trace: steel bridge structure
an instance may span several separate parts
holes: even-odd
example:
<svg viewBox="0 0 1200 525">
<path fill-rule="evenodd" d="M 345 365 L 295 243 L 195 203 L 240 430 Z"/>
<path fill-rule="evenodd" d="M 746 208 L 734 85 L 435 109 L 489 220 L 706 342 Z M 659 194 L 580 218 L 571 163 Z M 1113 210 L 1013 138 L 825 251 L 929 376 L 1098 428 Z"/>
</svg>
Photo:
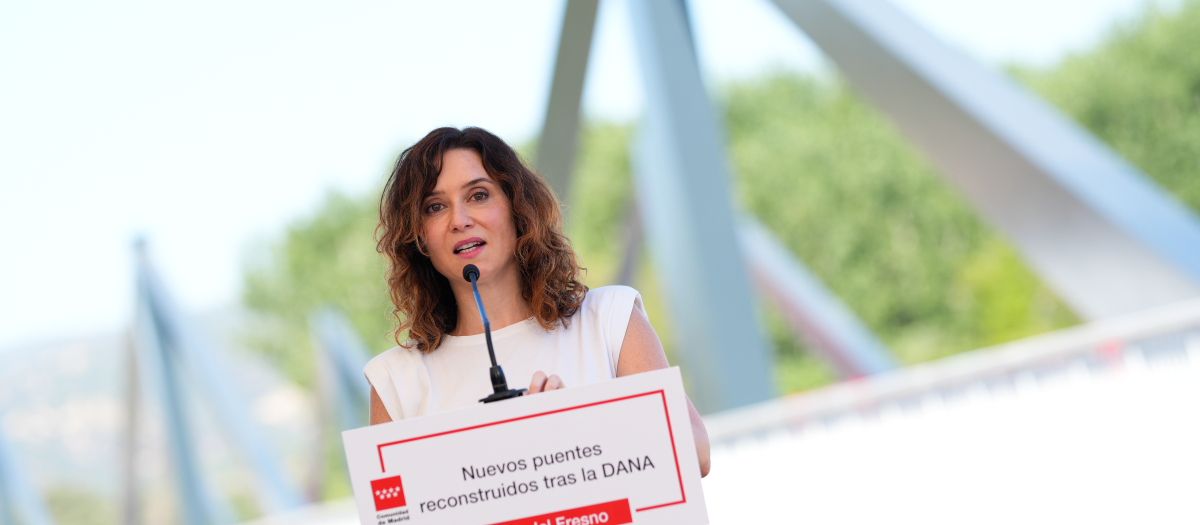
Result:
<svg viewBox="0 0 1200 525">
<path fill-rule="evenodd" d="M 1200 361 L 1200 305 L 1189 299 L 1200 295 L 1200 223 L 1195 214 L 1084 129 L 1018 84 L 941 42 L 886 0 L 772 0 L 782 13 L 815 42 L 856 90 L 886 115 L 994 227 L 1003 233 L 1037 275 L 1089 324 L 1079 328 L 918 367 L 901 368 L 886 346 L 765 227 L 734 206 L 722 127 L 703 81 L 686 0 L 627 0 L 646 105 L 630 148 L 635 192 L 622 279 L 628 280 L 644 243 L 661 282 L 691 397 L 705 417 L 719 455 L 743 463 L 749 480 L 756 462 L 740 452 L 847 419 L 864 420 L 983 389 L 1006 388 L 1066 370 L 1103 371 L 1168 355 Z M 253 472 L 260 509 L 300 524 L 304 515 L 340 516 L 342 510 L 305 507 L 313 497 L 289 480 L 205 334 L 182 317 L 142 247 L 138 249 L 136 317 L 132 331 L 129 433 L 134 431 L 143 396 L 152 397 L 161 411 L 181 523 L 200 525 L 233 522 L 230 505 L 204 477 L 193 439 L 194 409 L 185 400 L 186 384 L 211 408 L 225 437 Z M 581 124 L 581 102 L 600 0 L 567 0 L 536 162 L 564 203 L 570 199 Z M 367 406 L 367 389 L 360 372 L 369 354 L 345 318 L 334 309 L 320 309 L 309 318 L 325 424 L 342 429 L 360 425 Z M 807 394 L 780 398 L 773 384 L 772 355 L 754 312 L 760 296 L 776 306 L 797 333 L 848 382 Z M 20 461 L 0 438 L 0 524 L 49 525 L 51 518 L 21 472 Z M 138 524 L 136 497 L 129 496 L 124 520 Z"/>
</svg>

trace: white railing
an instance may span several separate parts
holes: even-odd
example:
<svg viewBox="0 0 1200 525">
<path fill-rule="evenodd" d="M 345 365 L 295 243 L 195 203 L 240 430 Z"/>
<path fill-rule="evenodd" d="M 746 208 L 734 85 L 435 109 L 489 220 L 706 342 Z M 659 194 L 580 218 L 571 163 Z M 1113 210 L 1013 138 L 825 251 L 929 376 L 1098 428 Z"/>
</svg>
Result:
<svg viewBox="0 0 1200 525">
<path fill-rule="evenodd" d="M 1192 356 L 1192 362 L 1200 364 L 1200 298 L 1190 300 L 1091 323 L 870 376 L 772 400 L 741 408 L 707 415 L 704 420 L 714 446 L 851 415 L 871 416 L 887 405 L 919 404 L 922 398 L 931 395 L 951 397 L 981 386 L 990 388 L 1003 387 L 1029 374 L 1036 377 L 1083 365 L 1091 369 L 1123 366 L 1130 353 L 1141 354 L 1148 359 L 1186 354 Z"/>
</svg>

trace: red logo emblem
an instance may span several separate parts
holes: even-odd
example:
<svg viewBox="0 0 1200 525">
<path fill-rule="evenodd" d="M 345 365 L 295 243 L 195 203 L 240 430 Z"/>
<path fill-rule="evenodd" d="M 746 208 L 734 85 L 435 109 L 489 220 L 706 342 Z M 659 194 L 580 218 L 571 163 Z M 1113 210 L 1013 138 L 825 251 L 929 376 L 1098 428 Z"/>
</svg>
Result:
<svg viewBox="0 0 1200 525">
<path fill-rule="evenodd" d="M 371 481 L 371 487 L 374 497 L 376 511 L 380 511 L 405 506 L 406 504 L 400 475 L 393 477 Z"/>
</svg>

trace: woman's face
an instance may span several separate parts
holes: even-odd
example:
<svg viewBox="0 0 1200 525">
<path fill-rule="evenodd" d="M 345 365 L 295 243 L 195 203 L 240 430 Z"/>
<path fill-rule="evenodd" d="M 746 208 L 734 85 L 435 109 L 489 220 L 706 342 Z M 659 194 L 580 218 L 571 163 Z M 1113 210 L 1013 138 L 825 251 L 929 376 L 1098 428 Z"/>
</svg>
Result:
<svg viewBox="0 0 1200 525">
<path fill-rule="evenodd" d="M 452 283 L 462 282 L 462 268 L 468 264 L 475 264 L 480 270 L 480 281 L 485 282 L 500 277 L 519 275 L 514 253 L 516 240 L 516 233 L 509 200 L 497 183 L 487 173 L 478 154 L 472 149 L 453 149 L 444 154 L 441 170 L 435 188 L 422 202 L 423 228 L 422 239 L 434 267 Z"/>
</svg>

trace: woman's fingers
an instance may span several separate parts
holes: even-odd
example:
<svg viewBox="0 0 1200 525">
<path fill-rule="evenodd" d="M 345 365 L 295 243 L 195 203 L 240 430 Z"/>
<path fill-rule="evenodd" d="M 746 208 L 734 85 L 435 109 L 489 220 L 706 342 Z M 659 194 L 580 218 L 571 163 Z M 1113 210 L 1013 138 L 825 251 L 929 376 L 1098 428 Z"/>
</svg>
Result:
<svg viewBox="0 0 1200 525">
<path fill-rule="evenodd" d="M 525 394 L 534 394 L 546 391 L 561 389 L 565 387 L 563 381 L 556 375 L 552 375 L 548 377 L 541 371 L 536 371 L 533 377 L 528 390 Z"/>
<path fill-rule="evenodd" d="M 536 371 L 528 388 L 527 394 L 534 394 L 542 392 L 548 381 L 547 376 L 541 371 Z"/>
</svg>

